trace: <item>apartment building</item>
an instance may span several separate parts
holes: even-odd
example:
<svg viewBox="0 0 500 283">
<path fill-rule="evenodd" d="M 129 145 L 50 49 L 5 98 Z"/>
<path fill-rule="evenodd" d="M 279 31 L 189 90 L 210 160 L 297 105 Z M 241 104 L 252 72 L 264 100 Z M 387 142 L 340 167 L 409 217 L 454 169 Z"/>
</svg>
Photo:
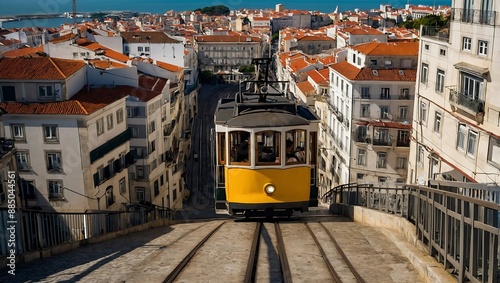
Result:
<svg viewBox="0 0 500 283">
<path fill-rule="evenodd" d="M 332 175 L 326 177 L 334 185 L 352 182 L 382 183 L 391 182 L 403 182 L 406 178 L 409 149 L 409 141 L 411 130 L 412 108 L 415 89 L 418 43 L 388 43 L 370 42 L 348 48 L 347 61 L 337 63 L 330 65 L 330 95 L 327 102 L 328 110 L 324 126 L 327 133 L 326 142 L 321 152 L 321 160 L 325 160 L 326 165 Z"/>
<path fill-rule="evenodd" d="M 498 28 L 500 24 L 497 1 L 477 1 L 453 2 L 451 17 L 448 26 L 439 28 L 425 26 L 421 28 L 420 52 L 414 111 L 413 127 L 414 131 L 412 135 L 408 182 L 423 184 L 432 179 L 486 183 L 498 183 L 500 176 L 500 103 L 497 93 L 500 83 L 496 72 L 500 70 L 498 59 L 500 55 L 496 45 L 499 41 Z"/>
<path fill-rule="evenodd" d="M 124 122 L 125 98 L 127 94 L 113 95 L 106 91 L 88 92 L 84 89 L 67 101 L 39 102 L 24 103 L 18 102 L 1 102 L 0 106 L 7 112 L 2 117 L 6 137 L 14 140 L 17 149 L 16 156 L 20 181 L 19 185 L 26 207 L 63 212 L 80 212 L 86 210 L 125 210 L 122 204 L 128 202 L 129 196 L 127 182 L 128 172 L 127 167 L 134 162 L 129 147 L 130 132 Z"/>
<path fill-rule="evenodd" d="M 295 50 L 299 50 L 305 53 L 310 55 L 322 53 L 324 50 L 328 50 L 335 47 L 336 45 L 335 39 L 329 37 L 322 34 L 318 34 L 296 31 L 298 32 L 293 32 L 281 31 L 280 34 L 280 51 L 287 52 Z"/>
<path fill-rule="evenodd" d="M 135 155 L 136 163 L 130 170 L 131 203 L 135 204 L 148 202 L 160 206 L 170 207 L 167 201 L 170 195 L 168 189 L 168 175 L 165 162 L 166 151 L 163 140 L 163 135 L 161 130 L 166 124 L 167 119 L 166 114 L 166 104 L 170 94 L 170 82 L 166 79 L 142 74 L 139 78 L 139 83 L 140 87 L 131 91 L 126 103 L 127 104 L 126 113 L 127 127 L 131 129 L 132 133 L 132 137 L 130 142 L 131 148 Z"/>
<path fill-rule="evenodd" d="M 178 66 L 184 66 L 184 43 L 181 41 L 172 37 L 161 31 L 154 31 L 148 32 L 143 31 L 139 32 L 121 32 L 120 34 L 123 39 L 123 51 L 125 55 L 132 57 L 139 57 L 143 56 L 148 57 L 154 60 L 165 62 Z"/>
<path fill-rule="evenodd" d="M 388 41 L 387 35 L 380 31 L 369 26 L 365 25 L 358 25 L 352 26 L 352 22 L 347 22 L 342 25 L 338 25 L 336 32 L 337 36 L 336 38 L 337 48 L 341 48 L 347 46 L 352 46 L 368 42 L 375 41 L 379 42 L 384 43 Z"/>
<path fill-rule="evenodd" d="M 230 71 L 246 65 L 251 65 L 253 58 L 258 58 L 262 57 L 262 43 L 259 37 L 252 36 L 236 33 L 232 34 L 216 35 L 210 35 L 194 36 L 194 49 L 198 56 L 198 62 L 200 70 L 206 70 L 214 72 L 223 71 Z"/>
</svg>

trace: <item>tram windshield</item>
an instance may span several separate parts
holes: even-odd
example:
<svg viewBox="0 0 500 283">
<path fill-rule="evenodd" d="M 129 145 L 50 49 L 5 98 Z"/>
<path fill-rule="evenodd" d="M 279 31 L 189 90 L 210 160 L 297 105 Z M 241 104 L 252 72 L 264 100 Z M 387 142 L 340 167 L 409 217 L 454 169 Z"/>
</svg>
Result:
<svg viewBox="0 0 500 283">
<path fill-rule="evenodd" d="M 255 133 L 256 149 L 256 165 L 280 165 L 279 155 L 280 149 L 280 139 L 281 137 L 280 132 L 274 131 L 264 131 Z"/>
</svg>

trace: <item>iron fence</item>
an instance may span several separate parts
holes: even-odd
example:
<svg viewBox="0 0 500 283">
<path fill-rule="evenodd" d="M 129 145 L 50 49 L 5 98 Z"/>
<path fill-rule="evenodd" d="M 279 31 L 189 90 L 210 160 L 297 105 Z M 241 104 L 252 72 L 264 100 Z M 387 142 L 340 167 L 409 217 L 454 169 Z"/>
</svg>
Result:
<svg viewBox="0 0 500 283">
<path fill-rule="evenodd" d="M 20 255 L 26 252 L 42 250 L 62 244 L 75 242 L 83 240 L 147 223 L 157 219 L 165 218 L 169 218 L 171 211 L 167 209 L 143 209 L 130 211 L 108 212 L 70 213 L 47 212 L 41 211 L 20 209 L 14 214 L 15 220 L 12 219 L 7 209 L 2 208 L 0 211 L 0 257 L 5 257 L 10 254 L 9 238 L 10 234 L 8 228 L 14 226 L 16 231 L 15 236 L 10 237 L 15 239 L 16 254 Z"/>
<path fill-rule="evenodd" d="M 429 255 L 434 257 L 457 277 L 458 282 L 500 282 L 499 262 L 500 208 L 498 194 L 498 188 L 481 188 L 476 184 L 452 182 L 445 182 L 441 185 L 438 181 L 430 183 L 430 187 L 411 185 L 404 185 L 396 187 L 382 187 L 371 184 L 359 184 L 355 183 L 338 186 L 326 193 L 323 197 L 323 201 L 333 204 L 357 205 L 404 217 L 414 224 L 417 237 L 427 248 Z M 482 196 L 481 198 L 470 196 Z"/>
</svg>

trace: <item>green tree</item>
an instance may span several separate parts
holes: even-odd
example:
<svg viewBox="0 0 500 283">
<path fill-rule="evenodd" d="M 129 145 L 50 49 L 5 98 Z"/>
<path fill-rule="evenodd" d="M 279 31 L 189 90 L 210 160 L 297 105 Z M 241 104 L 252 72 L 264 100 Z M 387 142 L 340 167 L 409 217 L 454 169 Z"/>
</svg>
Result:
<svg viewBox="0 0 500 283">
<path fill-rule="evenodd" d="M 199 11 L 203 14 L 205 14 L 211 16 L 229 15 L 230 10 L 229 9 L 229 8 L 223 5 L 215 5 L 217 6 L 212 6 L 201 8 L 196 9 L 195 11 Z"/>
<path fill-rule="evenodd" d="M 278 31 L 274 33 L 273 32 L 271 39 L 273 41 L 280 39 L 279 38 L 279 32 Z"/>
<path fill-rule="evenodd" d="M 202 71 L 200 78 L 201 82 L 204 83 L 213 83 L 215 79 L 214 73 L 208 70 L 204 70 L 206 71 Z"/>
<path fill-rule="evenodd" d="M 244 66 L 240 66 L 239 71 L 240 72 L 244 73 L 253 72 L 255 71 L 255 66 L 253 65 L 242 65 Z"/>
</svg>

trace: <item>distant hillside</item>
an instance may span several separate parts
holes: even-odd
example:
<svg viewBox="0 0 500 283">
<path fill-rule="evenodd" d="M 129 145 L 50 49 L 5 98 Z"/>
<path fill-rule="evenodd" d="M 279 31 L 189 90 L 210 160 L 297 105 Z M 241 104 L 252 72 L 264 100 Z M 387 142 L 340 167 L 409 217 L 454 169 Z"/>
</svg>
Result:
<svg viewBox="0 0 500 283">
<path fill-rule="evenodd" d="M 212 6 L 201 8 L 196 9 L 195 11 L 199 11 L 203 14 L 206 14 L 210 16 L 229 15 L 230 10 L 229 9 L 229 8 L 223 5 L 219 5 L 215 6 Z"/>
</svg>

